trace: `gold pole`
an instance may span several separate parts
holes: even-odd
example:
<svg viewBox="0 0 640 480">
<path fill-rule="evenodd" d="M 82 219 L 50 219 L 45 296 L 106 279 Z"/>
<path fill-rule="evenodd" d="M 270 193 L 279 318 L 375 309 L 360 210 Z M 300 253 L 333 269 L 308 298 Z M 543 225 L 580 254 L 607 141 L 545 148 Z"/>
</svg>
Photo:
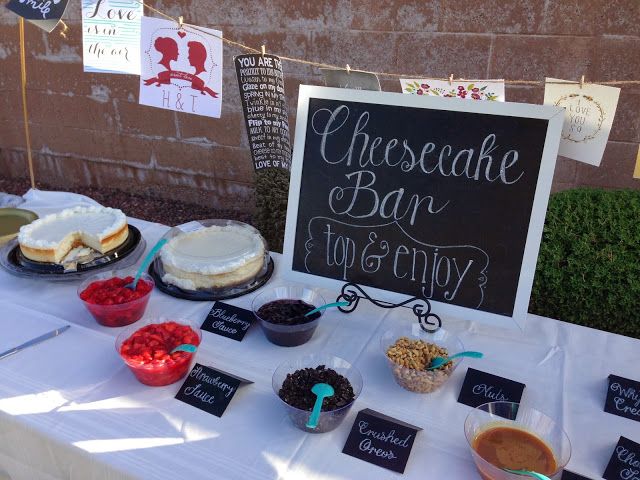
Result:
<svg viewBox="0 0 640 480">
<path fill-rule="evenodd" d="M 36 189 L 34 174 L 31 146 L 29 123 L 27 107 L 26 82 L 27 84 L 26 69 L 25 42 L 24 25 L 24 19 L 20 16 L 19 21 L 20 51 L 21 73 L 22 104 L 23 106 L 23 116 L 25 132 L 25 137 L 27 149 L 28 165 L 30 177 L 31 187 Z"/>
</svg>

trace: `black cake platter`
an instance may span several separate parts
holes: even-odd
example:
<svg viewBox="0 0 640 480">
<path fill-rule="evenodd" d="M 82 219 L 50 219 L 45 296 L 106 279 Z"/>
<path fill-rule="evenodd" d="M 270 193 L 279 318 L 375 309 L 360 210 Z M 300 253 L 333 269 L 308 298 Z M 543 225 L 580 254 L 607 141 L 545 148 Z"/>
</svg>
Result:
<svg viewBox="0 0 640 480">
<path fill-rule="evenodd" d="M 241 226 L 250 229 L 259 236 L 264 246 L 264 257 L 261 269 L 253 278 L 241 284 L 218 288 L 196 289 L 192 290 L 179 287 L 164 280 L 165 273 L 160 255 L 157 255 L 149 267 L 148 272 L 159 290 L 169 295 L 177 298 L 195 301 L 214 301 L 235 298 L 253 292 L 265 284 L 273 274 L 274 268 L 274 262 L 270 255 L 266 242 L 257 230 L 245 223 L 223 219 L 206 219 L 192 221 L 172 228 L 162 237 L 168 241 L 179 235 L 213 226 Z"/>
<path fill-rule="evenodd" d="M 140 232 L 136 227 L 129 224 L 128 238 L 118 247 L 103 254 L 91 250 L 91 254 L 62 264 L 34 261 L 24 256 L 20 250 L 17 238 L 10 241 L 0 249 L 0 266 L 10 273 L 17 276 L 27 278 L 44 279 L 52 281 L 67 281 L 80 280 L 100 272 L 116 268 L 121 269 L 133 266 L 145 251 L 146 243 Z"/>
</svg>

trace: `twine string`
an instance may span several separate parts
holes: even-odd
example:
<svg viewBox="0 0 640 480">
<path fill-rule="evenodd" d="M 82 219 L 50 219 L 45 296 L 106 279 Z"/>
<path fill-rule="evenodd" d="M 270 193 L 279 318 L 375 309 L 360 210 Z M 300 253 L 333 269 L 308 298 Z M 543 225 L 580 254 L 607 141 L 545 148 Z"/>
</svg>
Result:
<svg viewBox="0 0 640 480">
<path fill-rule="evenodd" d="M 550 84 L 577 85 L 581 85 L 581 81 L 548 81 L 526 80 L 473 79 L 429 77 L 421 75 L 370 71 L 366 70 L 357 70 L 357 71 L 384 77 L 399 78 L 417 78 L 430 80 L 447 81 L 483 82 L 484 83 L 501 83 L 513 85 L 519 85 L 536 86 Z M 216 34 L 194 25 L 186 24 L 182 24 L 194 30 L 206 35 L 212 36 L 221 40 L 225 43 L 234 46 L 251 53 L 261 53 L 261 50 Z M 275 54 L 282 60 L 311 66 L 319 68 L 324 68 L 338 70 L 345 70 L 345 67 Z M 612 80 L 608 81 L 591 82 L 582 84 L 596 83 L 600 85 L 629 85 L 640 84 L 640 80 Z M 142 0 L 134 0 L 138 3 L 143 5 L 151 11 L 160 15 L 165 18 L 179 24 L 178 19 L 146 3 Z"/>
<path fill-rule="evenodd" d="M 22 99 L 23 115 L 25 134 L 25 138 L 27 150 L 28 165 L 31 187 L 35 189 L 35 181 L 30 138 L 30 131 L 27 106 L 27 96 L 26 87 L 27 83 L 26 68 L 25 41 L 24 24 L 24 20 L 21 16 L 19 19 L 19 39 L 21 75 L 21 89 Z"/>
<path fill-rule="evenodd" d="M 35 188 L 35 183 L 28 116 L 26 88 L 27 84 L 24 25 L 24 19 L 20 16 L 19 21 L 20 51 L 21 75 L 21 83 L 23 114 L 29 173 L 32 188 Z M 184 25 L 193 30 L 219 39 L 226 44 L 234 46 L 247 52 L 261 54 L 260 50 L 222 36 L 194 25 L 184 24 L 182 16 L 176 18 L 146 3 L 142 0 L 134 0 L 149 10 L 180 25 L 181 29 Z M 550 84 L 578 85 L 582 88 L 585 84 L 583 75 L 579 81 L 538 81 L 534 80 L 458 79 L 458 81 L 492 83 L 502 83 L 510 85 L 521 85 L 536 86 Z M 422 75 L 381 72 L 362 70 L 353 70 L 371 74 L 381 77 L 402 78 L 417 78 L 429 80 L 446 81 L 450 83 L 454 80 L 452 74 L 448 78 L 434 77 L 429 77 Z M 342 66 L 306 60 L 282 55 L 276 55 L 283 61 L 308 65 L 313 67 L 337 70 L 345 70 Z M 640 80 L 611 80 L 592 82 L 602 85 L 633 85 L 640 84 Z M 58 33 L 67 40 L 67 33 L 70 29 L 64 21 L 60 20 L 62 30 Z M 347 66 L 348 72 L 352 71 L 348 64 Z"/>
</svg>

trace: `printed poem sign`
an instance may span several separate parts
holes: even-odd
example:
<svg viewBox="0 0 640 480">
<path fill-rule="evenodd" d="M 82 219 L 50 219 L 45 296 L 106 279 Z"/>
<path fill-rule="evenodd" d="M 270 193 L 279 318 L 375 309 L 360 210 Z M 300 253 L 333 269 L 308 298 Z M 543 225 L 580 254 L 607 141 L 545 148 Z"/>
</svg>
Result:
<svg viewBox="0 0 640 480">
<path fill-rule="evenodd" d="M 256 54 L 235 56 L 235 63 L 241 99 L 252 157 L 256 171 L 266 168 L 281 168 L 289 170 L 291 162 L 291 153 L 289 129 L 282 66 L 281 60 L 277 56 Z"/>
<path fill-rule="evenodd" d="M 385 300 L 385 292 L 395 292 L 466 308 L 464 313 L 450 308 L 447 312 L 464 314 L 466 318 L 487 319 L 476 310 L 508 317 L 525 317 L 556 153 L 543 157 L 546 136 L 552 129 L 549 119 L 528 117 L 525 110 L 545 107 L 487 102 L 452 102 L 446 99 L 418 98 L 398 94 L 301 86 L 301 92 L 314 92 L 307 101 L 300 100 L 297 122 L 306 122 L 305 129 L 297 140 L 289 203 L 284 257 L 292 268 L 290 279 L 312 281 L 335 280 L 322 285 L 337 287 L 348 281 L 377 289 L 374 295 Z M 545 113 L 555 118 L 556 146 L 563 112 L 557 108 Z M 439 108 L 414 108 L 408 105 L 434 102 Z M 518 294 L 523 276 L 531 277 Z M 503 109 L 514 116 L 496 114 Z M 524 107 L 521 118 L 515 111 Z M 486 108 L 494 114 L 479 113 Z"/>
<path fill-rule="evenodd" d="M 196 29 L 186 24 L 181 30 L 175 22 L 143 16 L 141 30 L 141 70 L 139 103 L 145 105 L 199 115 L 219 118 L 221 113 L 222 61 L 222 32 L 200 27 Z"/>
<path fill-rule="evenodd" d="M 140 39 L 141 19 L 143 15 L 143 4 L 135 0 L 82 0 L 83 41 L 83 60 L 85 72 L 120 73 L 140 75 Z"/>
</svg>

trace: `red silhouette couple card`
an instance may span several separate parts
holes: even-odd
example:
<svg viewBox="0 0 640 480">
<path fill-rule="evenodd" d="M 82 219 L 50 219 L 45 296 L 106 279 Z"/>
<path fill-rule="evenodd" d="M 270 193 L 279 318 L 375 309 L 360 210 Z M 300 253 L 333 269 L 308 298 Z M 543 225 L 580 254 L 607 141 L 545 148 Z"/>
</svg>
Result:
<svg viewBox="0 0 640 480">
<path fill-rule="evenodd" d="M 222 35 L 220 31 L 184 24 L 181 29 L 175 22 L 143 16 L 141 32 L 141 70 L 139 103 L 146 105 L 188 113 L 219 118 L 221 113 L 222 61 Z"/>
</svg>

